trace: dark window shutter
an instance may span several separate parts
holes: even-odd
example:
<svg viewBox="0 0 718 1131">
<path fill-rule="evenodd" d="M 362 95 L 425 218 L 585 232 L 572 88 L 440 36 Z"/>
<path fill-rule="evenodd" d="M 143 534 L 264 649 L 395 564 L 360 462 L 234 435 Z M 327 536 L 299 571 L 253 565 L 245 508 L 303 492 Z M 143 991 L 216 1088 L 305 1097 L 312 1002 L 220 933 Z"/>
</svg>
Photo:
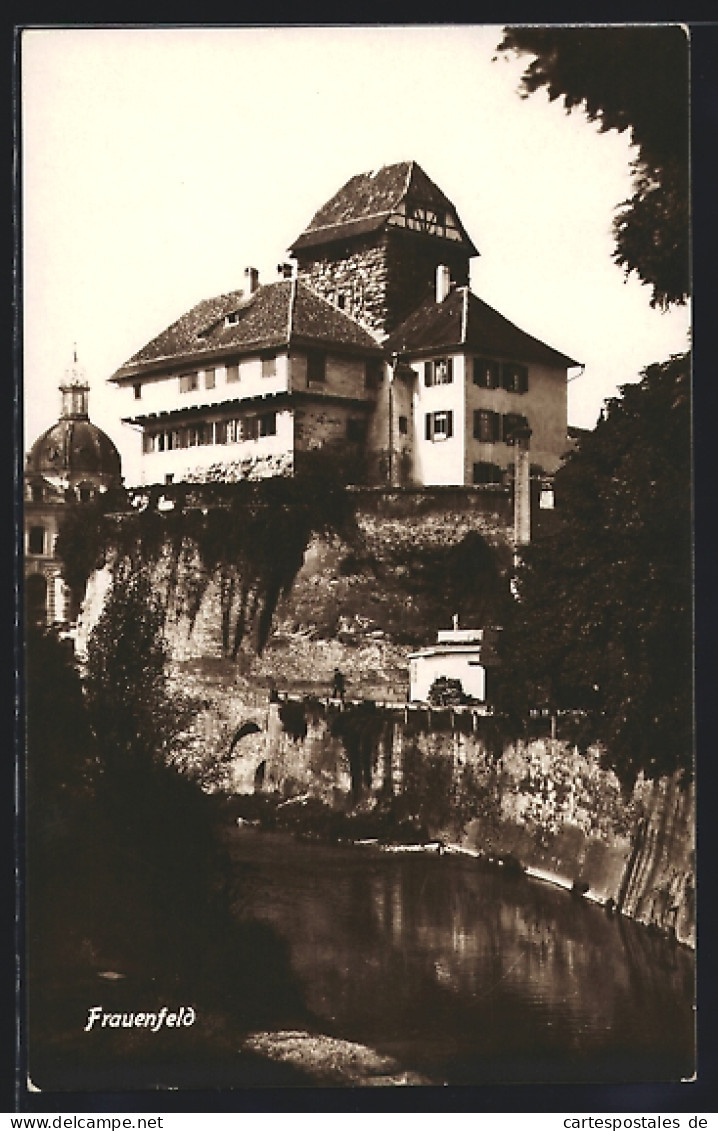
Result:
<svg viewBox="0 0 718 1131">
<path fill-rule="evenodd" d="M 425 361 L 424 366 L 424 382 L 427 387 L 431 386 L 432 382 L 432 361 Z"/>
<path fill-rule="evenodd" d="M 446 363 L 447 365 L 447 383 L 452 383 L 453 379 L 453 358 L 449 356 Z"/>
<path fill-rule="evenodd" d="M 447 439 L 453 435 L 453 411 L 449 410 L 446 414 L 447 423 L 446 428 L 446 433 Z"/>
<path fill-rule="evenodd" d="M 425 437 L 428 441 L 432 439 L 432 417 L 430 413 L 425 414 Z"/>
<path fill-rule="evenodd" d="M 528 392 L 528 366 L 519 366 L 519 383 L 518 390 L 521 394 Z"/>
</svg>

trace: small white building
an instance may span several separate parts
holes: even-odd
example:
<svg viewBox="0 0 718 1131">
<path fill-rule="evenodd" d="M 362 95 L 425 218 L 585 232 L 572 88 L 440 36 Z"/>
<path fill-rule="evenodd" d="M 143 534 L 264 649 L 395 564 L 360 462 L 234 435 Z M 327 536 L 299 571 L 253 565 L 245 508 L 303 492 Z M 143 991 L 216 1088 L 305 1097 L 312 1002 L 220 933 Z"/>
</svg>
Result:
<svg viewBox="0 0 718 1131">
<path fill-rule="evenodd" d="M 459 680 L 464 693 L 480 704 L 486 703 L 486 667 L 482 653 L 485 646 L 485 634 L 483 629 L 459 629 L 456 616 L 453 629 L 438 631 L 436 644 L 422 649 L 409 655 L 410 679 L 410 689 L 409 698 L 411 702 L 428 702 L 430 690 L 435 680 L 442 678 Z"/>
</svg>

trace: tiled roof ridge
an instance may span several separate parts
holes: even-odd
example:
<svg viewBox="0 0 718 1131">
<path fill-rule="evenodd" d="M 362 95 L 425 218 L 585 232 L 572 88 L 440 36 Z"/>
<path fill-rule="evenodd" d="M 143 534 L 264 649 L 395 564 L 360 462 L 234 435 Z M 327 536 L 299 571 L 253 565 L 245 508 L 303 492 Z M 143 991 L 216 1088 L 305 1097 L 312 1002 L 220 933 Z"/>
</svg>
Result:
<svg viewBox="0 0 718 1131">
<path fill-rule="evenodd" d="M 405 198 L 409 190 L 413 177 L 415 167 L 418 167 L 417 162 L 413 159 L 405 163 L 407 164 L 407 174 L 401 199 Z"/>
<path fill-rule="evenodd" d="M 337 227 L 383 217 L 391 215 L 392 209 L 385 209 L 378 212 L 372 213 L 341 222 L 336 221 L 326 224 L 313 226 L 310 224 L 305 230 L 306 233 L 316 233 L 333 229 Z"/>
</svg>

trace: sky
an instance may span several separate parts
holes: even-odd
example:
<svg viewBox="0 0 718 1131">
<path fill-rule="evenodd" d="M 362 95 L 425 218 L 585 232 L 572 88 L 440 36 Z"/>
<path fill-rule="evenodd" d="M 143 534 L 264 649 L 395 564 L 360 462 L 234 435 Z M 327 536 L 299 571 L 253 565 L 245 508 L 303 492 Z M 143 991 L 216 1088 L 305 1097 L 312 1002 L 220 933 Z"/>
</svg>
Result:
<svg viewBox="0 0 718 1131">
<path fill-rule="evenodd" d="M 452 201 L 480 254 L 472 263 L 471 290 L 523 329 L 581 362 L 585 369 L 569 374 L 569 424 L 592 428 L 604 402 L 648 365 L 688 348 L 689 308 L 661 312 L 650 308 L 650 290 L 613 264 L 611 226 L 617 207 L 631 195 L 630 163 L 635 155 L 625 134 L 602 133 L 577 110 L 570 114 L 541 93 L 522 99 L 518 84 L 528 58 L 495 57 L 502 26 L 351 27 L 25 29 L 21 42 L 22 304 L 23 380 L 26 447 L 60 416 L 60 384 L 76 353 L 90 385 L 90 416 L 118 445 L 127 483 L 138 481 L 139 436 L 120 421 L 119 394 L 107 380 L 128 358 L 198 301 L 243 286 L 245 265 L 259 268 L 261 283 L 274 281 L 287 250 L 315 213 L 352 175 L 413 158 Z"/>
</svg>

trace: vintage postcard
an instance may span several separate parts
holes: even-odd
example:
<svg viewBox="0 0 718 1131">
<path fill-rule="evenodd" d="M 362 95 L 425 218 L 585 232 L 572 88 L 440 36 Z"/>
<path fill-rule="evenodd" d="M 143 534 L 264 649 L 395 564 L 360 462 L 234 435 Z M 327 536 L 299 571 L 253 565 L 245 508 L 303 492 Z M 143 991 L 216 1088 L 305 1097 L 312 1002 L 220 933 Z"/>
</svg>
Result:
<svg viewBox="0 0 718 1131">
<path fill-rule="evenodd" d="M 236 1088 L 676 1083 L 694 1078 L 696 901 L 693 706 L 688 90 L 690 38 L 684 26 L 24 27 L 19 33 L 23 403 L 22 547 L 25 705 L 22 1005 L 19 1086 L 29 1095 L 144 1094 Z"/>
</svg>

